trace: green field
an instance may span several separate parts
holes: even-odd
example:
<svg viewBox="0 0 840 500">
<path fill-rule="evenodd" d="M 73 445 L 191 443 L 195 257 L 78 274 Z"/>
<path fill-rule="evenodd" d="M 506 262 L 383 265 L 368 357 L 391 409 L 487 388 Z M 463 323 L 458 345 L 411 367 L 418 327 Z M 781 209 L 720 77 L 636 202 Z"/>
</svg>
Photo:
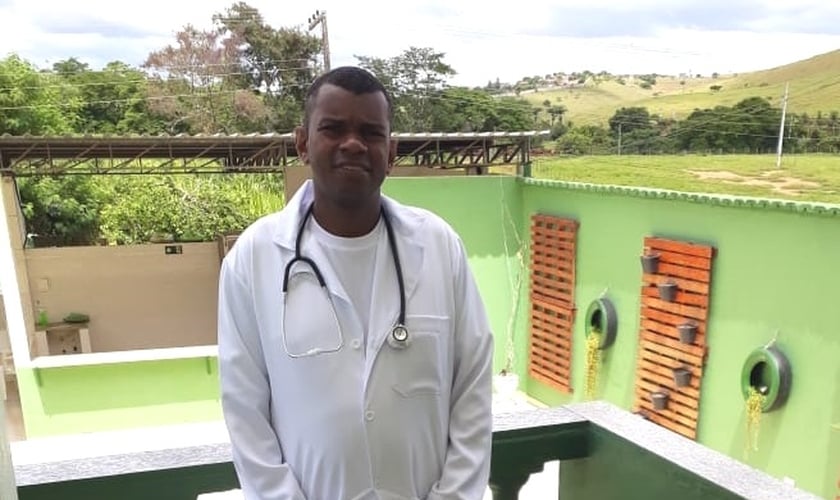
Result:
<svg viewBox="0 0 840 500">
<path fill-rule="evenodd" d="M 788 111 L 792 113 L 808 113 L 813 115 L 820 111 L 826 114 L 840 109 L 840 49 L 795 63 L 768 70 L 736 75 L 722 75 L 716 78 L 704 74 L 702 78 L 657 77 L 657 83 L 650 89 L 641 89 L 639 79 L 627 78 L 624 84 L 618 83 L 616 77 L 598 82 L 589 82 L 581 87 L 541 91 L 521 94 L 530 102 L 539 106 L 548 99 L 553 104 L 563 104 L 568 110 L 566 117 L 575 124 L 606 124 L 617 108 L 624 106 L 645 106 L 651 112 L 667 117 L 679 119 L 684 118 L 696 108 L 709 108 L 719 105 L 731 106 L 746 98 L 756 96 L 769 98 L 772 104 L 780 106 L 786 83 L 789 83 Z M 715 92 L 709 88 L 714 85 L 721 85 L 721 89 Z"/>
<path fill-rule="evenodd" d="M 805 201 L 840 203 L 840 155 L 790 155 L 782 157 L 782 167 L 777 169 L 775 155 L 738 155 L 704 156 L 700 155 L 613 156 L 552 157 L 533 157 L 532 177 L 576 182 L 657 188 L 684 191 L 753 196 Z"/>
</svg>

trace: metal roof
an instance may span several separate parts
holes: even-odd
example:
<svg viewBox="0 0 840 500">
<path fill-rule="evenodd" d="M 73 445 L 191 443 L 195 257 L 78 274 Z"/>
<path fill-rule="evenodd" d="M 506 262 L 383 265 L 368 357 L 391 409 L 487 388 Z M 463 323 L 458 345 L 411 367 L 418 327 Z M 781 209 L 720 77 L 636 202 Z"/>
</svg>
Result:
<svg viewBox="0 0 840 500">
<path fill-rule="evenodd" d="M 177 169 L 184 172 L 211 171 L 276 171 L 279 167 L 295 163 L 297 156 L 293 133 L 253 133 L 245 134 L 110 135 L 64 135 L 46 136 L 24 135 L 20 136 L 0 135 L 0 172 L 7 175 L 26 175 L 80 173 L 134 173 L 170 171 Z M 513 132 L 445 132 L 393 133 L 392 137 L 396 139 L 400 164 L 410 163 L 434 166 L 475 166 L 511 160 L 522 151 L 529 151 L 531 138 L 550 135 L 548 130 Z M 143 160 L 165 160 L 153 166 L 142 166 Z"/>
</svg>

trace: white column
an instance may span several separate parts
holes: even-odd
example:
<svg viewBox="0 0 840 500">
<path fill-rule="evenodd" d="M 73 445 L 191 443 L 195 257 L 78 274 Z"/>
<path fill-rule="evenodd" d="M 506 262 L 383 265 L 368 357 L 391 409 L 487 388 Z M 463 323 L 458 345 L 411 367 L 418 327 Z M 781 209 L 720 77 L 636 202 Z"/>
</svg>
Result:
<svg viewBox="0 0 840 500">
<path fill-rule="evenodd" d="M 0 499 L 7 500 L 18 500 L 16 488 L 9 444 L 6 434 L 5 397 L 5 377 L 3 377 L 0 387 L 0 396 L 4 396 L 0 400 Z"/>
<path fill-rule="evenodd" d="M 27 324 L 23 297 L 29 298 L 27 272 L 23 255 L 23 220 L 19 211 L 14 178 L 2 177 L 0 188 L 0 237 L 0 283 L 3 293 L 6 321 L 16 369 L 31 366 L 31 358 L 27 330 Z M 20 262 L 22 269 L 17 269 L 16 262 Z"/>
</svg>

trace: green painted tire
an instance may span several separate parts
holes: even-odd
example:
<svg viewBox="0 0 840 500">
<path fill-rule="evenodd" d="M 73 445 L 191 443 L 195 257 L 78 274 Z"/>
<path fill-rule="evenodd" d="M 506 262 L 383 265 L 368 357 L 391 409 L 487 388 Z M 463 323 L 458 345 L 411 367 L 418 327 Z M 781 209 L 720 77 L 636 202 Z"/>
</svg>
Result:
<svg viewBox="0 0 840 500">
<path fill-rule="evenodd" d="M 601 298 L 591 302 L 588 308 L 585 319 L 585 335 L 588 337 L 594 328 L 598 328 L 602 334 L 602 339 L 600 345 L 600 349 L 605 349 L 611 346 L 615 340 L 617 329 L 617 318 L 614 306 L 610 300 L 606 298 Z"/>
<path fill-rule="evenodd" d="M 762 347 L 752 351 L 743 364 L 741 376 L 741 389 L 744 400 L 748 399 L 750 387 L 754 387 L 766 396 L 761 410 L 766 413 L 778 409 L 786 403 L 792 383 L 792 375 L 789 361 L 777 347 L 772 346 L 766 348 Z"/>
</svg>

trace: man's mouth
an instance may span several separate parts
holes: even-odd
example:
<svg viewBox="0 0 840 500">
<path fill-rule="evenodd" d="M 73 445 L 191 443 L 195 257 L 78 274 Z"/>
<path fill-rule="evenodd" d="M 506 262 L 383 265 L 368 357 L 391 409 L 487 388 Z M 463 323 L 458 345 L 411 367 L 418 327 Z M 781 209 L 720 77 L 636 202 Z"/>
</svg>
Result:
<svg viewBox="0 0 840 500">
<path fill-rule="evenodd" d="M 367 166 L 359 164 L 351 163 L 342 163 L 336 166 L 339 169 L 348 170 L 352 171 L 367 172 L 370 170 Z"/>
</svg>

